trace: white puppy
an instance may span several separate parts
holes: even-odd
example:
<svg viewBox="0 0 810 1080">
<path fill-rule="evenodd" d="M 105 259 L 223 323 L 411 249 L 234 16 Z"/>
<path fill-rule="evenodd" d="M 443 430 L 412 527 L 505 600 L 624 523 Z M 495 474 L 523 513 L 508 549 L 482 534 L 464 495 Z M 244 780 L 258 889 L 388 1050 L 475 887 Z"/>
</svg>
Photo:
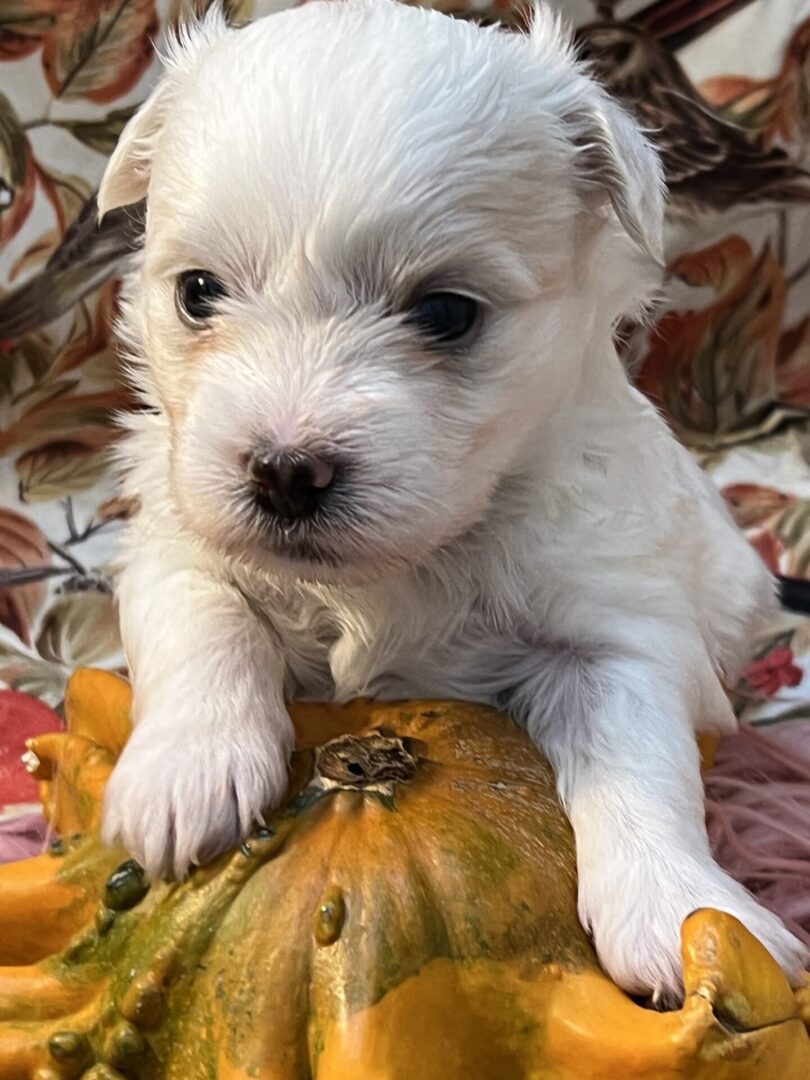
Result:
<svg viewBox="0 0 810 1080">
<path fill-rule="evenodd" d="M 634 125 L 577 64 L 554 19 L 539 13 L 528 36 L 512 35 L 381 0 L 312 3 L 235 30 L 214 13 L 170 47 L 164 80 L 126 129 L 100 187 L 101 212 L 149 197 L 145 245 L 129 287 L 122 325 L 148 409 L 134 418 L 126 450 L 129 489 L 143 505 L 130 527 L 120 591 L 124 639 L 134 678 L 136 727 L 106 792 L 105 835 L 126 845 L 152 876 L 178 874 L 236 841 L 284 792 L 293 736 L 284 695 L 345 699 L 355 695 L 460 697 L 498 703 L 524 725 L 552 762 L 576 833 L 582 918 L 610 975 L 628 990 L 678 993 L 680 923 L 696 906 L 713 905 L 740 917 L 795 977 L 802 949 L 783 926 L 713 862 L 706 838 L 695 726 L 733 727 L 721 679 L 735 678 L 759 616 L 772 604 L 772 583 L 697 469 L 649 404 L 629 386 L 612 344 L 613 326 L 648 298 L 662 241 L 663 186 L 657 157 Z"/>
</svg>

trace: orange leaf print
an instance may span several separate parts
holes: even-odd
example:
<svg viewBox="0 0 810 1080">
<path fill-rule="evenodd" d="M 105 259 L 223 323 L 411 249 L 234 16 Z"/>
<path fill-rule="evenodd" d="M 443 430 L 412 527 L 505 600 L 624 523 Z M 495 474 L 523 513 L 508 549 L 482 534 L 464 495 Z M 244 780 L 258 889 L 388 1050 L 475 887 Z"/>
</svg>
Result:
<svg viewBox="0 0 810 1080">
<path fill-rule="evenodd" d="M 749 538 L 751 546 L 756 550 L 771 573 L 780 574 L 780 564 L 785 548 L 781 540 L 769 531 L 764 530 Z"/>
<path fill-rule="evenodd" d="M 46 78 L 54 96 L 63 99 L 85 98 L 100 104 L 108 103 L 122 96 L 134 87 L 151 63 L 153 55 L 152 41 L 159 29 L 154 0 L 87 0 L 63 5 L 63 10 L 53 29 L 45 35 L 42 62 Z"/>
<path fill-rule="evenodd" d="M 47 399 L 32 406 L 10 427 L 0 434 L 0 454 L 12 451 L 27 451 L 51 442 L 66 440 L 77 441 L 101 449 L 113 441 L 119 434 L 116 424 L 116 413 L 131 406 L 132 400 L 128 390 L 122 389 L 74 395 L 63 395 Z"/>
<path fill-rule="evenodd" d="M 755 258 L 749 244 L 739 236 L 731 236 L 713 246 L 679 257 L 670 270 L 691 285 L 710 285 L 718 294 L 716 300 L 703 310 L 676 310 L 665 313 L 651 333 L 648 351 L 637 378 L 638 387 L 664 410 L 683 441 L 693 445 L 712 446 L 734 441 L 765 422 L 777 398 L 776 363 L 786 292 L 783 270 L 768 246 Z"/>
<path fill-rule="evenodd" d="M 20 514 L 5 508 L 0 508 L 0 568 L 16 570 L 47 565 L 51 560 L 51 554 L 45 538 L 36 524 Z M 42 580 L 27 584 L 0 589 L 0 623 L 13 631 L 27 644 L 31 645 L 30 624 L 45 598 L 45 584 Z"/>
<path fill-rule="evenodd" d="M 784 130 L 790 126 L 786 119 L 786 104 L 785 95 L 779 79 L 757 79 L 741 76 L 717 76 L 703 81 L 699 87 L 701 93 L 716 111 L 723 113 L 733 122 L 761 134 L 766 147 L 771 146 L 777 133 L 785 137 Z"/>
<path fill-rule="evenodd" d="M 120 287 L 118 281 L 112 281 L 105 284 L 99 292 L 92 320 L 76 333 L 79 324 L 78 317 L 74 327 L 74 335 L 56 359 L 49 375 L 54 376 L 62 375 L 79 367 L 89 360 L 104 352 L 108 353 L 110 377 L 114 377 L 118 369 L 117 355 L 111 345 L 112 327 L 116 311 L 117 295 Z"/>
<path fill-rule="evenodd" d="M 741 236 L 734 234 L 711 246 L 694 252 L 687 252 L 678 257 L 669 268 L 672 275 L 695 287 L 710 286 L 718 293 L 728 290 L 747 273 L 753 260 L 753 253 L 749 242 Z"/>
<path fill-rule="evenodd" d="M 19 479 L 19 497 L 25 503 L 52 500 L 91 488 L 99 481 L 109 465 L 109 458 L 105 451 L 112 438 L 108 436 L 94 440 L 67 439 L 48 442 L 27 452 L 17 459 L 15 466 Z"/>
<path fill-rule="evenodd" d="M 716 76 L 702 82 L 699 87 L 701 93 L 716 110 L 723 112 L 733 121 L 759 134 L 766 149 L 778 141 L 788 142 L 799 141 L 810 133 L 810 17 L 798 26 L 788 45 L 781 70 L 775 77 L 767 79 L 755 79 L 742 76 L 728 75 Z"/>
<path fill-rule="evenodd" d="M 725 487 L 721 492 L 737 524 L 745 531 L 749 541 L 773 572 L 803 578 L 810 574 L 810 502 L 792 493 L 753 483 L 740 483 Z"/>
<path fill-rule="evenodd" d="M 53 27 L 56 18 L 55 9 L 58 5 L 52 0 L 3 0 L 0 10 L 0 60 L 18 60 L 35 52 L 41 45 L 43 36 Z"/>
<path fill-rule="evenodd" d="M 797 501 L 796 497 L 789 493 L 753 483 L 741 483 L 727 486 L 721 491 L 738 526 L 743 529 L 761 525 L 779 514 Z"/>
<path fill-rule="evenodd" d="M 798 324 L 786 330 L 781 336 L 778 349 L 776 374 L 780 401 L 802 408 L 810 408 L 810 316 L 807 316 Z"/>
</svg>

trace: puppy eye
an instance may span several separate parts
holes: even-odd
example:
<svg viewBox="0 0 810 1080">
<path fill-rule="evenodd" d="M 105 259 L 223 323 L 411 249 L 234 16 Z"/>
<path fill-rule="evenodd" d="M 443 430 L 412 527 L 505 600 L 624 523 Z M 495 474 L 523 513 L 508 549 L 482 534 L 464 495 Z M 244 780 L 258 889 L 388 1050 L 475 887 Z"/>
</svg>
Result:
<svg viewBox="0 0 810 1080">
<path fill-rule="evenodd" d="M 478 319 L 479 305 L 475 300 L 467 296 L 450 292 L 436 292 L 424 296 L 408 312 L 407 321 L 415 326 L 422 332 L 441 343 L 456 343 L 462 340 L 474 327 Z"/>
<path fill-rule="evenodd" d="M 177 280 L 176 299 L 179 312 L 186 322 L 196 327 L 204 323 L 216 313 L 217 301 L 227 295 L 225 287 L 217 277 L 208 271 L 195 269 L 179 275 Z"/>
</svg>

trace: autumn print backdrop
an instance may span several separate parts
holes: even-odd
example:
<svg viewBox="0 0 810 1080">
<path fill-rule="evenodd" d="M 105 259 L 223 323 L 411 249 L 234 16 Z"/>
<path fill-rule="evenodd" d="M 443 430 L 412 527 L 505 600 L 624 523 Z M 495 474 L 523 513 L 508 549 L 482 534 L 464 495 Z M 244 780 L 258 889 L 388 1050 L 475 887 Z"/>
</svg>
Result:
<svg viewBox="0 0 810 1080">
<path fill-rule="evenodd" d="M 92 198 L 105 163 L 126 121 L 157 76 L 151 43 L 195 6 L 178 0 L 0 0 L 0 682 L 10 689 L 0 692 L 0 807 L 34 799 L 17 764 L 23 734 L 59 717 L 43 707 L 60 708 L 67 674 L 75 665 L 123 666 L 112 592 L 116 532 L 129 509 L 116 495 L 109 468 L 117 412 L 138 407 L 125 385 L 110 330 L 116 307 L 116 276 L 141 231 L 143 206 L 113 213 L 98 227 Z M 652 326 L 621 326 L 618 335 L 632 376 L 714 477 L 737 520 L 772 570 L 810 580 L 810 113 L 810 0 L 658 0 L 654 2 L 556 2 L 577 28 L 577 43 L 599 77 L 640 119 L 660 148 L 670 189 L 666 298 Z M 735 696 L 746 719 L 778 729 L 810 719 L 810 622 L 787 612 L 764 641 Z M 456 15 L 520 26 L 525 19 L 525 4 L 439 0 L 433 5 Z M 235 21 L 287 6 L 282 2 L 225 4 Z"/>
</svg>

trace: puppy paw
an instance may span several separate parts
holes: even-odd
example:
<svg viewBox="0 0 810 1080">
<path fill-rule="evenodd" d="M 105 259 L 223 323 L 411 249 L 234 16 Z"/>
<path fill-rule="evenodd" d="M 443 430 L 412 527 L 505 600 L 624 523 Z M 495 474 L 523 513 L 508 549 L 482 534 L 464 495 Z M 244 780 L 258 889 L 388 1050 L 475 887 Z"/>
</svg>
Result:
<svg viewBox="0 0 810 1080">
<path fill-rule="evenodd" d="M 239 842 L 262 816 L 281 802 L 287 789 L 287 765 L 295 740 L 290 718 L 285 714 L 269 724 L 264 716 L 251 726 L 214 725 L 206 722 L 184 723 L 175 716 L 146 716 L 136 727 L 108 783 L 104 799 L 103 838 L 108 843 L 120 843 L 142 865 L 151 879 L 184 877 L 191 865 L 202 863 Z"/>
<path fill-rule="evenodd" d="M 609 875 L 610 883 L 587 871 L 580 873 L 580 918 L 586 928 L 590 928 L 600 961 L 613 980 L 628 992 L 649 995 L 661 1006 L 675 1006 L 683 998 L 681 947 L 681 927 L 688 915 L 698 908 L 714 908 L 735 916 L 761 941 L 794 984 L 798 984 L 808 960 L 808 951 L 786 928 L 778 917 L 765 909 L 741 886 L 710 861 L 705 867 L 686 860 L 683 864 L 630 869 L 624 876 Z"/>
</svg>

